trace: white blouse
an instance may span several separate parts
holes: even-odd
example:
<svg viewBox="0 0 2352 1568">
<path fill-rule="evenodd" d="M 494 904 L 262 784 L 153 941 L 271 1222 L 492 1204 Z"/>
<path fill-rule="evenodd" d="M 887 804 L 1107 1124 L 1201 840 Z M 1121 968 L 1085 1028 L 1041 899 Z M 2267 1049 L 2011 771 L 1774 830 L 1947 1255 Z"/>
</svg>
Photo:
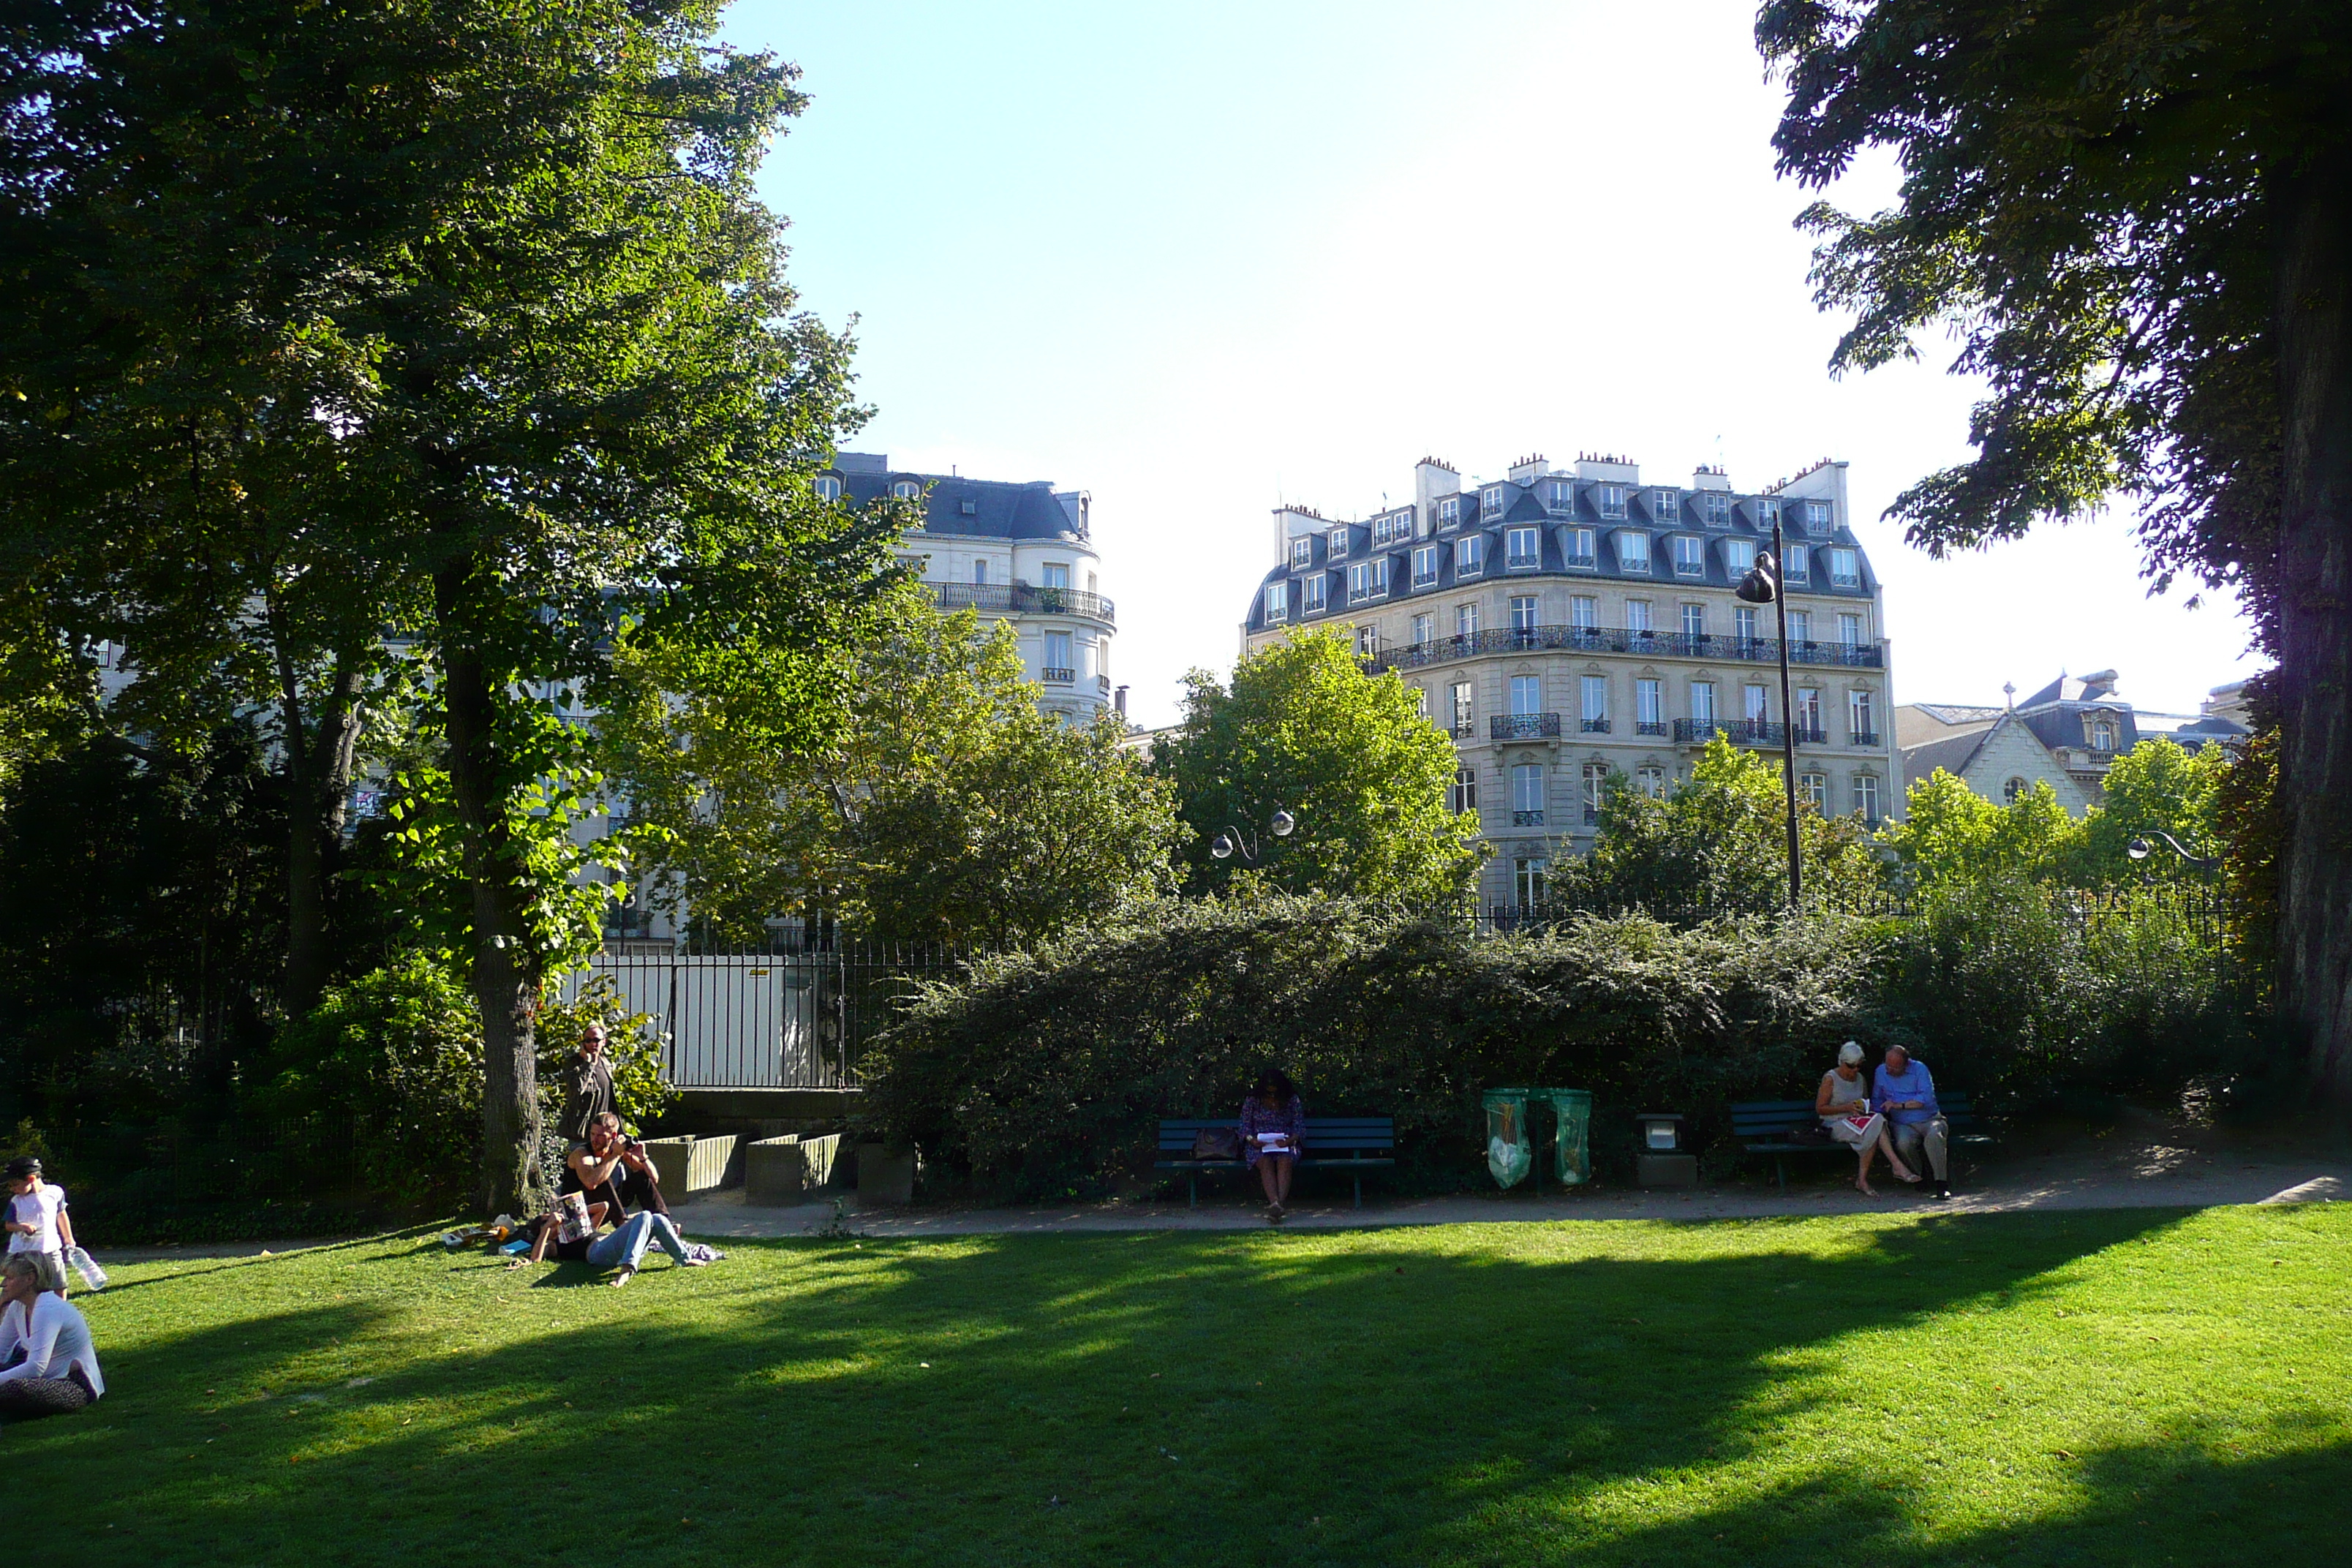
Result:
<svg viewBox="0 0 2352 1568">
<path fill-rule="evenodd" d="M 0 1369 L 0 1381 L 31 1378 L 63 1379 L 71 1368 L 79 1367 L 94 1396 L 104 1394 L 104 1387 L 88 1324 L 79 1310 L 52 1292 L 44 1290 L 34 1298 L 29 1318 L 24 1301 L 11 1302 L 0 1314 L 0 1363 L 12 1358 L 21 1345 L 26 1353 L 24 1360 Z"/>
</svg>

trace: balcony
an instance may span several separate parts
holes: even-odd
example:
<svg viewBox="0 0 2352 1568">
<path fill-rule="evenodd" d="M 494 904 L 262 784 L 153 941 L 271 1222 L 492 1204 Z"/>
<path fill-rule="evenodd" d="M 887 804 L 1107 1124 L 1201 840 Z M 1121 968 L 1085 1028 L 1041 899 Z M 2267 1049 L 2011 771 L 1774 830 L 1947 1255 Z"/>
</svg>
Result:
<svg viewBox="0 0 2352 1568">
<path fill-rule="evenodd" d="M 1074 684 L 1076 679 L 1075 668 L 1046 667 L 1041 670 L 1041 679 L 1049 684 Z"/>
<path fill-rule="evenodd" d="M 1467 720 L 1458 720 L 1450 728 L 1450 735 L 1458 741 L 1474 738 L 1475 733 L 1475 723 Z"/>
<path fill-rule="evenodd" d="M 1878 748 L 1883 744 L 1881 734 L 1871 731 L 1855 731 L 1851 733 L 1850 744 L 1855 747 Z"/>
<path fill-rule="evenodd" d="M 1413 668 L 1482 655 L 1551 650 L 1593 653 L 1632 653 L 1652 658 L 1666 657 L 1752 663 L 1776 663 L 1780 656 L 1780 642 L 1769 638 L 1588 626 L 1548 626 L 1537 627 L 1500 628 L 1409 644 L 1387 651 L 1370 663 L 1372 672 Z M 1790 641 L 1791 664 L 1880 669 L 1885 664 L 1884 644 Z"/>
<path fill-rule="evenodd" d="M 1606 716 L 1601 717 L 1584 717 L 1580 721 L 1580 733 L 1610 733 L 1612 726 L 1611 721 Z"/>
<path fill-rule="evenodd" d="M 924 584 L 933 592 L 943 610 L 974 608 L 983 613 L 1004 614 L 1032 613 L 1068 615 L 1115 626 L 1114 601 L 1098 594 L 1057 587 L 1039 587 L 1025 584 L 967 584 L 941 583 Z M 1269 621 L 1286 617 L 1269 614 Z"/>
<path fill-rule="evenodd" d="M 1634 728 L 1634 734 L 1644 736 L 1665 736 L 1668 732 L 1668 725 L 1663 721 L 1645 721 L 1637 722 Z"/>
<path fill-rule="evenodd" d="M 1734 745 L 1778 745 L 1783 742 L 1785 726 L 1769 721 L 1743 719 L 1708 721 L 1678 720 L 1674 722 L 1675 739 L 1681 743 L 1705 745 L 1719 731 Z"/>
<path fill-rule="evenodd" d="M 1561 732 L 1560 716 L 1557 713 L 1523 713 L 1490 716 L 1490 739 L 1494 741 L 1558 738 Z"/>
<path fill-rule="evenodd" d="M 1545 813 L 1539 809 L 1535 810 L 1515 810 L 1513 814 L 1513 824 L 1514 827 L 1541 826 L 1545 825 Z"/>
<path fill-rule="evenodd" d="M 1798 744 L 1822 745 L 1827 742 L 1826 730 L 1817 725 L 1810 726 L 1801 724 L 1796 729 L 1795 739 Z"/>
</svg>

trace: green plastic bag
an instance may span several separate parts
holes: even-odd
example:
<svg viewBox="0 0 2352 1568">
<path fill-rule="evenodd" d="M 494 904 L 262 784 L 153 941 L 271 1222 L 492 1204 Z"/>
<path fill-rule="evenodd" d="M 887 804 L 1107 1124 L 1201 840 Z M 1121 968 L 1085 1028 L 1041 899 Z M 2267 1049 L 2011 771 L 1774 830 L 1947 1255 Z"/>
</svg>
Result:
<svg viewBox="0 0 2352 1568">
<path fill-rule="evenodd" d="M 1507 1190 L 1525 1179 L 1533 1167 L 1533 1150 L 1528 1124 L 1528 1104 L 1532 1091 L 1522 1087 L 1490 1089 L 1484 1093 L 1489 1171 L 1501 1187 Z"/>
</svg>

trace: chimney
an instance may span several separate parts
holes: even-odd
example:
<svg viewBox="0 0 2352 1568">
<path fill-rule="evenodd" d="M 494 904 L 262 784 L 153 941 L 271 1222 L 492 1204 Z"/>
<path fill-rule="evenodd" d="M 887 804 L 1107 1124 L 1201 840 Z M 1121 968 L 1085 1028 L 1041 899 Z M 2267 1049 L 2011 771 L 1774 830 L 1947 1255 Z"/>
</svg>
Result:
<svg viewBox="0 0 2352 1568">
<path fill-rule="evenodd" d="M 1426 457 L 1415 466 L 1416 536 L 1429 532 L 1434 524 L 1434 502 L 1440 498 L 1459 493 L 1461 489 L 1459 472 L 1449 464 L 1431 457 Z"/>
<path fill-rule="evenodd" d="M 1129 687 L 1125 685 L 1118 685 L 1114 691 L 1114 709 L 1123 718 L 1128 714 L 1128 698 Z"/>
</svg>

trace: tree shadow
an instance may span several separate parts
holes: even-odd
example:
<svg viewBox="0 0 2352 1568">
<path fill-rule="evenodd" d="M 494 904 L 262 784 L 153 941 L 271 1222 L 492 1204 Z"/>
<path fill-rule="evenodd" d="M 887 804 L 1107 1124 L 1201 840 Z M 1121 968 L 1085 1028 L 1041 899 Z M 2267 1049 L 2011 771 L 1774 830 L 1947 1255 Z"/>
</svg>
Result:
<svg viewBox="0 0 2352 1568">
<path fill-rule="evenodd" d="M 1834 1382 L 1853 1335 L 1875 1335 L 1933 1362 L 1958 1313 L 2003 1324 L 2065 1289 L 2071 1267 L 2102 1249 L 2164 1245 L 2179 1215 L 2143 1210 L 2051 1215 L 1956 1215 L 1824 1236 L 1801 1219 L 1718 1223 L 1706 1257 L 1640 1226 L 1509 1226 L 1307 1235 L 1166 1233 L 736 1244 L 755 1267 L 646 1270 L 610 1311 L 494 1338 L 463 1315 L 499 1312 L 462 1270 L 442 1283 L 458 1326 L 398 1334 L 398 1306 L 315 1308 L 140 1345 L 107 1361 L 115 1425 L 166 1454 L 215 1417 L 184 1407 L 187 1383 L 267 1375 L 270 1347 L 364 1334 L 408 1351 L 363 1390 L 311 1389 L 316 1416 L 244 1413 L 231 1471 L 142 1468 L 143 1496 L 94 1505 L 77 1527 L 129 1555 L 305 1560 L 330 1540 L 341 1562 L 574 1556 L 583 1539 L 656 1543 L 663 1562 L 814 1561 L 842 1552 L 919 1562 L 1157 1561 L 1174 1563 L 1819 1562 L 2133 1562 L 2133 1544 L 2177 1543 L 2185 1562 L 2219 1542 L 2296 1561 L 2343 1560 L 2347 1531 L 2332 1503 L 2352 1472 L 2338 1426 L 2283 1419 L 2262 1441 L 2294 1451 L 2238 1459 L 2200 1436 L 2072 1445 L 2002 1518 L 1940 1524 L 1960 1483 L 1937 1460 L 1894 1443 L 1863 1464 L 1829 1443 L 1853 1416 Z M 2003 1416 L 1944 1368 L 1930 1430 L 1990 1430 Z M 104 1457 L 46 1424 L 25 1457 L 60 1487 Z M 1791 1452 L 1791 1435 L 1822 1434 L 1822 1453 Z"/>
</svg>

